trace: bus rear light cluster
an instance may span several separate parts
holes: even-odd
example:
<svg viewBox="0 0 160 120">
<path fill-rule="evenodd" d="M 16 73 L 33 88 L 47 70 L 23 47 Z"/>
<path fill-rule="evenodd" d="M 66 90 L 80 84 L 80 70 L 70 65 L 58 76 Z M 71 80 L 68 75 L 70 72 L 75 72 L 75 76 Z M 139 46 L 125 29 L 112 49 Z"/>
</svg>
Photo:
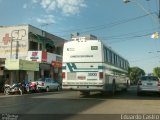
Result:
<svg viewBox="0 0 160 120">
<path fill-rule="evenodd" d="M 65 72 L 62 72 L 62 78 L 65 79 Z"/>
<path fill-rule="evenodd" d="M 103 72 L 99 72 L 99 79 L 103 79 Z"/>
<path fill-rule="evenodd" d="M 160 86 L 160 80 L 159 80 L 157 85 Z"/>
</svg>

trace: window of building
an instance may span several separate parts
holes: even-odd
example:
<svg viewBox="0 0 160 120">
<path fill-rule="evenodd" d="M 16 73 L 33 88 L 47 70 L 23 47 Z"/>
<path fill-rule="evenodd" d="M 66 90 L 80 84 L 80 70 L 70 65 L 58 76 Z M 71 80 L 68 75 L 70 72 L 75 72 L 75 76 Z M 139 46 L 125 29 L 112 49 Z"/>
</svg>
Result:
<svg viewBox="0 0 160 120">
<path fill-rule="evenodd" d="M 61 55 L 62 53 L 62 47 L 56 47 L 56 54 Z"/>
<path fill-rule="evenodd" d="M 48 43 L 46 45 L 46 52 L 54 53 L 55 51 L 55 46 Z"/>
<path fill-rule="evenodd" d="M 40 42 L 39 46 L 39 50 L 42 50 L 42 44 Z"/>
<path fill-rule="evenodd" d="M 29 50 L 33 51 L 34 50 L 38 50 L 38 43 L 33 41 L 30 41 L 29 44 Z"/>
</svg>

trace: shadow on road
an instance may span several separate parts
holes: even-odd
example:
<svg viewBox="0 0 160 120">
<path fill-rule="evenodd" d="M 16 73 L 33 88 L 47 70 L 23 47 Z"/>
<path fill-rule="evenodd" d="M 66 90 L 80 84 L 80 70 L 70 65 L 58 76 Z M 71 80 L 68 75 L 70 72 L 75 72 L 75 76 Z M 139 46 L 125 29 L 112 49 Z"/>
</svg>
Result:
<svg viewBox="0 0 160 120">
<path fill-rule="evenodd" d="M 127 92 L 117 92 L 115 96 L 105 95 L 103 95 L 99 93 L 94 93 L 88 96 L 81 96 L 77 93 L 79 92 L 71 91 L 65 91 L 55 92 L 32 94 L 22 96 L 18 97 L 4 98 L 1 100 L 0 107 L 0 113 L 8 113 L 19 114 L 20 120 L 37 119 L 37 120 L 48 119 L 50 120 L 54 118 L 54 119 L 59 120 L 82 120 L 80 119 L 87 120 L 105 120 L 107 119 L 118 120 L 113 118 L 115 116 L 120 119 L 120 115 L 109 115 L 101 114 L 103 115 L 98 114 L 96 115 L 88 114 L 82 114 L 89 109 L 96 110 L 95 112 L 96 114 L 99 108 L 103 111 L 103 106 L 107 108 L 106 109 L 110 107 L 108 106 L 104 106 L 105 104 L 109 105 L 113 99 L 116 102 L 120 100 L 120 101 L 131 100 L 160 100 L 160 96 L 156 94 L 145 94 L 141 96 L 137 96 L 136 93 L 136 86 L 131 86 L 128 90 Z M 110 106 L 111 109 L 113 107 L 111 106 Z M 127 105 L 126 108 L 128 107 Z"/>
<path fill-rule="evenodd" d="M 100 93 L 95 93 L 94 95 L 94 93 L 88 96 L 82 96 L 82 98 L 90 98 L 105 99 L 119 99 L 124 100 L 122 99 L 129 100 L 160 100 L 160 94 L 156 93 L 144 93 L 140 96 L 137 96 L 136 86 L 131 86 L 127 91 L 115 92 L 117 93 L 113 96 L 112 96 L 108 94 L 109 95 L 104 95 Z"/>
</svg>

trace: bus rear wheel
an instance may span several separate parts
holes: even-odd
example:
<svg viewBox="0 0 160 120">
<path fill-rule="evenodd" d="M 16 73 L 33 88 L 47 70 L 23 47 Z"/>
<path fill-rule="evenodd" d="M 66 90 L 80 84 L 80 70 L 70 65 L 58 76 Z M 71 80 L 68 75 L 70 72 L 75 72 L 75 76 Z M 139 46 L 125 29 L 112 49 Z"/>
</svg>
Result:
<svg viewBox="0 0 160 120">
<path fill-rule="evenodd" d="M 116 85 L 114 81 L 112 84 L 112 86 L 111 95 L 114 96 L 116 91 Z"/>
<path fill-rule="evenodd" d="M 90 95 L 90 91 L 80 91 L 80 95 L 85 95 L 86 96 Z"/>
</svg>

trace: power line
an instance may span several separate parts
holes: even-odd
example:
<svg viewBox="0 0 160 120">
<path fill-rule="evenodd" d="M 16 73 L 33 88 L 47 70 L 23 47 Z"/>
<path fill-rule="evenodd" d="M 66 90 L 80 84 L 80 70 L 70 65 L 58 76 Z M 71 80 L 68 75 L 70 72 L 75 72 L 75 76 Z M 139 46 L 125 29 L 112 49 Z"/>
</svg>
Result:
<svg viewBox="0 0 160 120">
<path fill-rule="evenodd" d="M 151 14 L 154 14 L 156 12 L 151 12 L 153 13 L 147 14 L 133 18 L 127 19 L 122 20 L 108 24 L 107 24 L 109 28 L 110 26 L 110 28 L 115 26 L 124 24 L 129 22 L 134 21 L 138 19 L 140 19 L 147 16 Z M 106 24 L 105 26 L 104 24 L 103 27 L 98 29 L 94 29 L 86 31 L 80 32 L 83 33 L 84 33 L 98 30 L 107 28 Z"/>
<path fill-rule="evenodd" d="M 151 12 L 153 13 L 142 15 L 137 17 L 126 19 L 125 19 L 118 21 L 106 24 L 99 25 L 95 26 L 87 27 L 89 28 L 84 28 L 85 30 L 87 31 L 83 31 L 79 33 L 85 33 L 95 31 L 104 29 L 109 28 L 111 28 L 115 26 L 120 25 L 133 21 L 143 18 L 151 14 L 155 14 L 155 12 Z M 78 29 L 74 29 L 74 31 L 80 30 L 79 27 Z M 61 37 L 65 37 L 69 35 L 63 35 L 65 36 L 61 36 Z M 88 30 L 85 29 L 90 29 Z M 72 31 L 67 31 L 70 32 Z"/>
<path fill-rule="evenodd" d="M 118 37 L 128 36 L 132 35 L 132 37 L 134 33 L 136 37 L 137 34 L 136 33 L 140 34 L 138 33 L 143 32 L 147 33 L 146 32 L 146 31 L 150 31 L 150 29 L 152 33 L 152 31 L 156 31 L 160 28 L 159 27 L 155 27 L 157 28 L 147 29 L 144 31 L 144 30 L 142 31 L 138 31 L 124 34 L 117 35 L 107 36 L 103 36 L 99 38 L 106 39 L 115 39 L 113 38 L 118 39 Z"/>
<path fill-rule="evenodd" d="M 131 40 L 142 37 L 150 36 L 152 33 L 146 33 L 148 34 L 139 35 L 126 37 L 116 38 L 111 38 L 114 39 L 119 39 L 117 40 L 116 40 L 108 42 L 106 43 L 111 44 L 116 43 L 123 42 Z M 123 40 L 124 41 L 121 40 L 122 38 Z M 104 40 L 103 39 L 103 41 L 104 41 Z"/>
<path fill-rule="evenodd" d="M 151 56 L 153 57 L 148 57 L 140 59 L 129 61 L 132 62 L 139 62 L 143 60 L 143 61 L 146 60 L 144 61 L 154 59 L 156 58 L 159 58 L 159 56 Z"/>
<path fill-rule="evenodd" d="M 108 27 L 110 27 L 110 28 L 115 26 L 120 25 L 133 21 L 143 18 L 151 14 L 144 14 L 146 15 L 139 16 L 134 18 L 126 19 L 112 23 L 109 24 Z M 154 12 L 150 13 L 152 14 L 156 13 Z M 105 26 L 103 27 L 107 28 L 107 26 Z"/>
</svg>

